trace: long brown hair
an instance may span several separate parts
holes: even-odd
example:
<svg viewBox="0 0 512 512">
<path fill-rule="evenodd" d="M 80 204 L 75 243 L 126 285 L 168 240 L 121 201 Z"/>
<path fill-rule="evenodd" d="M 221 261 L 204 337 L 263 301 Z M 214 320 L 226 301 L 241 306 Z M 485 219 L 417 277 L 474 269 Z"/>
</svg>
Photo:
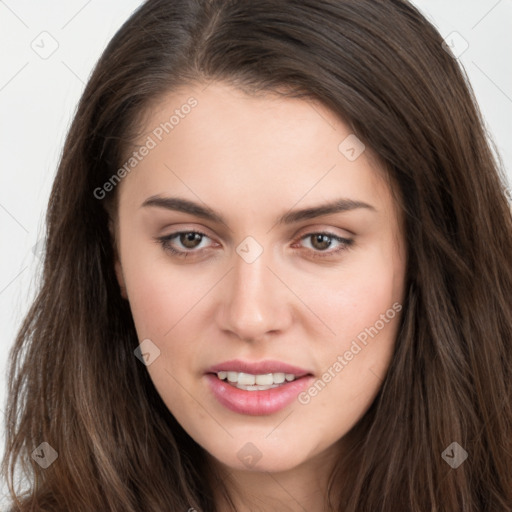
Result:
<svg viewBox="0 0 512 512">
<path fill-rule="evenodd" d="M 443 48 L 441 34 L 405 0 L 146 0 L 110 41 L 89 79 L 69 131 L 49 201 L 43 276 L 40 290 L 21 327 L 10 355 L 5 457 L 1 468 L 9 483 L 13 510 L 95 512 L 215 511 L 210 470 L 203 449 L 179 426 L 155 390 L 147 371 L 133 353 L 139 343 L 127 301 L 122 298 L 113 267 L 115 252 L 108 225 L 118 197 L 115 189 L 101 201 L 93 193 L 115 174 L 141 128 L 140 122 L 149 105 L 182 85 L 223 80 L 249 93 L 284 90 L 291 96 L 317 98 L 341 117 L 385 165 L 403 214 L 408 253 L 404 310 L 392 363 L 374 403 L 350 433 L 352 451 L 339 461 L 330 481 L 326 509 L 345 512 L 512 511 L 512 218 L 503 185 L 505 176 L 492 152 L 472 90 L 458 61 Z M 42 468 L 31 454 L 45 441 L 59 456 L 48 468 Z M 446 461 L 458 449 L 456 442 L 468 456 L 456 469 Z M 16 467 L 32 485 L 23 491 L 15 489 Z"/>
</svg>

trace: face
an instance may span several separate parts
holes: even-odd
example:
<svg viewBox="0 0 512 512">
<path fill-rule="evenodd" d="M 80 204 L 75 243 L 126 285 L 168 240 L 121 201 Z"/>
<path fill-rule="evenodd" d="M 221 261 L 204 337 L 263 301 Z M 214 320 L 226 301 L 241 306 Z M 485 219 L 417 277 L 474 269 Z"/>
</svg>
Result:
<svg viewBox="0 0 512 512">
<path fill-rule="evenodd" d="M 356 423 L 369 408 L 381 386 L 393 352 L 403 295 L 405 263 L 403 230 L 390 187 L 369 148 L 364 149 L 345 124 L 320 103 L 274 95 L 249 96 L 224 84 L 217 83 L 174 92 L 149 113 L 137 158 L 119 184 L 119 219 L 116 227 L 119 258 L 115 268 L 124 296 L 128 298 L 149 375 L 167 407 L 186 431 L 219 463 L 235 470 L 285 471 L 322 458 Z"/>
</svg>

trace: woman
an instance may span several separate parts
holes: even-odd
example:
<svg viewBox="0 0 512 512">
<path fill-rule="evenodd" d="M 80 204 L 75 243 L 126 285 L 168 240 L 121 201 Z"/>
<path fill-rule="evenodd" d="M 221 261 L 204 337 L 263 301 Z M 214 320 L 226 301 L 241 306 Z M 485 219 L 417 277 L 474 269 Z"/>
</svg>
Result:
<svg viewBox="0 0 512 512">
<path fill-rule="evenodd" d="M 402 0 L 347 0 L 260 2 L 147 0 L 121 28 L 109 44 L 88 82 L 68 136 L 49 203 L 43 285 L 18 335 L 11 357 L 7 442 L 3 470 L 11 485 L 13 510 L 204 511 L 512 511 L 512 406 L 508 386 L 512 372 L 512 220 L 500 170 L 493 158 L 471 90 L 455 59 L 443 47 L 442 38 L 414 7 Z M 14 492 L 13 473 L 19 463 L 34 484 L 23 494 Z"/>
</svg>

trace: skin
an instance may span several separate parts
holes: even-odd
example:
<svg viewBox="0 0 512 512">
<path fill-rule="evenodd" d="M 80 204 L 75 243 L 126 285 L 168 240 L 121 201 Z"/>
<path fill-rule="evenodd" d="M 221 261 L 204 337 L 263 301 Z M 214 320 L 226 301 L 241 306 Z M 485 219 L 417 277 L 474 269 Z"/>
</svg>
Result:
<svg viewBox="0 0 512 512">
<path fill-rule="evenodd" d="M 296 510 L 321 511 L 328 474 L 346 435 L 370 407 L 382 384 L 393 353 L 400 314 L 396 314 L 307 405 L 296 400 L 277 414 L 250 416 L 232 412 L 215 400 L 203 376 L 209 366 L 235 358 L 253 361 L 275 359 L 305 368 L 319 378 L 349 349 L 353 340 L 397 303 L 402 304 L 406 258 L 402 223 L 388 181 L 368 147 L 355 161 L 349 161 L 337 148 L 352 130 L 331 111 L 313 100 L 287 98 L 273 94 L 250 96 L 226 84 L 216 83 L 171 92 L 148 113 L 140 144 L 192 96 L 199 102 L 118 185 L 119 200 L 118 221 L 115 226 L 118 254 L 116 272 L 123 294 L 129 301 L 140 341 L 150 339 L 161 353 L 146 369 L 167 407 L 193 439 L 207 451 L 219 474 L 229 475 L 238 510 Z M 276 225 L 277 219 L 287 211 L 315 206 L 340 198 L 362 201 L 372 206 L 323 216 L 289 225 Z M 182 197 L 205 205 L 222 215 L 226 223 L 214 223 L 191 214 L 140 205 L 154 195 Z M 181 259 L 167 252 L 155 238 L 186 230 L 199 230 L 208 236 L 186 247 L 184 238 L 174 237 L 174 248 L 196 253 Z M 249 235 L 264 249 L 253 263 L 246 262 L 235 249 Z M 256 466 L 248 468 L 236 455 L 247 442 L 253 443 L 262 455 Z M 312 234 L 326 232 L 353 240 L 352 245 L 335 254 L 340 245 L 334 238 L 316 245 Z M 314 258 L 330 251 L 329 257 Z"/>
</svg>

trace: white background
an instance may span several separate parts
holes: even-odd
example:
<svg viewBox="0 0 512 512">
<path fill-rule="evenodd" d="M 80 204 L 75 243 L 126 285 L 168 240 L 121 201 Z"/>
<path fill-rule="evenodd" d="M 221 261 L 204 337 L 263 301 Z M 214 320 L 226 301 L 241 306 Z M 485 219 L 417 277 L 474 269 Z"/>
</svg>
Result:
<svg viewBox="0 0 512 512">
<path fill-rule="evenodd" d="M 19 325 L 34 295 L 41 263 L 32 250 L 44 232 L 44 218 L 47 201 L 63 143 L 77 103 L 93 66 L 108 42 L 120 26 L 140 4 L 140 0 L 107 1 L 91 0 L 46 1 L 0 0 L 0 39 L 3 50 L 0 71 L 1 145 L 0 180 L 0 323 L 2 327 L 0 345 L 0 421 L 5 407 L 7 358 Z M 459 59 L 468 74 L 482 111 L 490 134 L 497 146 L 512 184 L 512 70 L 510 57 L 512 53 L 512 0 L 415 0 L 416 4 L 445 38 L 455 31 L 461 35 L 449 36 L 459 50 L 466 40 L 469 46 Z M 44 60 L 32 48 L 42 44 L 40 39 L 45 37 L 45 49 L 58 44 L 56 51 Z M 0 458 L 3 454 L 3 422 L 0 426 Z M 0 502 L 5 489 L 0 481 Z"/>
</svg>

